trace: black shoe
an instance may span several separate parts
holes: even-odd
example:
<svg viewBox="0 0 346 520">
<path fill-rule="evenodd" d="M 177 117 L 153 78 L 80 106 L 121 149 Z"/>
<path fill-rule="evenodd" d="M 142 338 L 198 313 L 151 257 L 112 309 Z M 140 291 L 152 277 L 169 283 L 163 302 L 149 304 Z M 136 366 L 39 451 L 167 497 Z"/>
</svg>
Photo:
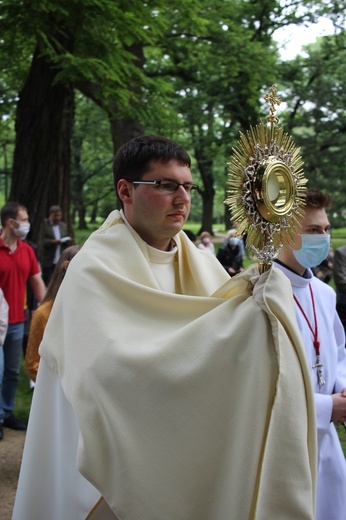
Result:
<svg viewBox="0 0 346 520">
<path fill-rule="evenodd" d="M 3 428 L 4 427 L 0 426 L 0 442 L 2 440 L 4 436 Z"/>
<path fill-rule="evenodd" d="M 4 418 L 3 426 L 15 430 L 25 430 L 27 429 L 27 425 L 18 419 L 12 414 L 10 414 L 10 415 Z"/>
</svg>

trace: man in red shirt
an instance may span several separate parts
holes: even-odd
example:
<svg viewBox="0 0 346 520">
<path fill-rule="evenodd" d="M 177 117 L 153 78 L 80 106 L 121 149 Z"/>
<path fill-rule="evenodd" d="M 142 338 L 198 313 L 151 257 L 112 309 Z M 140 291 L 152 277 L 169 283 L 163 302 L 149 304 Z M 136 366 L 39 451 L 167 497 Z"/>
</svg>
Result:
<svg viewBox="0 0 346 520">
<path fill-rule="evenodd" d="M 8 330 L 0 357 L 0 441 L 3 437 L 3 431 L 2 426 L 18 430 L 26 430 L 26 425 L 18 420 L 13 414 L 15 392 L 17 387 L 19 375 L 25 319 L 24 309 L 26 293 L 26 284 L 29 279 L 34 293 L 39 303 L 43 299 L 45 292 L 45 286 L 41 276 L 40 268 L 36 259 L 33 249 L 23 241 L 30 229 L 28 214 L 25 207 L 15 202 L 7 202 L 1 210 L 1 222 L 2 230 L 0 236 L 0 285 L 9 306 Z"/>
</svg>

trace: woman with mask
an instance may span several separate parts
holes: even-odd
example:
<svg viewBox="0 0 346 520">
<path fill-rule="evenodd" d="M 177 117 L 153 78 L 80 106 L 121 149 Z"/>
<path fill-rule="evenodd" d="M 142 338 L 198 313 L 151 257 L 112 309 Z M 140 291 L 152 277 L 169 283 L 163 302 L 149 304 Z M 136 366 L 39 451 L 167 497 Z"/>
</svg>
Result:
<svg viewBox="0 0 346 520">
<path fill-rule="evenodd" d="M 30 228 L 28 213 L 24 206 L 15 202 L 8 202 L 1 208 L 0 263 L 0 284 L 9 307 L 8 329 L 3 347 L 3 355 L 0 359 L 0 374 L 4 373 L 2 379 L 0 376 L 0 386 L 2 390 L 0 404 L 0 425 L 17 430 L 25 430 L 27 426 L 13 415 L 14 401 L 19 376 L 24 332 L 25 317 L 24 308 L 26 285 L 29 280 L 38 303 L 42 301 L 46 289 L 41 276 L 40 269 L 33 249 L 24 240 Z"/>
<path fill-rule="evenodd" d="M 296 307 L 296 317 L 306 351 L 315 397 L 318 446 L 318 464 L 316 520 L 337 520 L 344 518 L 346 509 L 346 462 L 334 424 L 339 425 L 346 422 L 346 363 L 344 331 L 336 311 L 336 297 L 333 289 L 313 275 L 311 268 L 319 264 L 327 257 L 330 246 L 330 225 L 326 211 L 331 205 L 330 197 L 317 190 L 307 190 L 306 197 L 305 214 L 294 234 L 292 244 L 283 247 L 276 265 L 290 279 Z M 294 403 L 292 403 L 292 414 L 294 414 Z"/>
<path fill-rule="evenodd" d="M 215 250 L 214 245 L 212 242 L 210 233 L 206 231 L 203 231 L 200 237 L 201 241 L 199 245 L 198 244 L 198 248 L 202 250 L 207 251 L 215 255 Z"/>
</svg>

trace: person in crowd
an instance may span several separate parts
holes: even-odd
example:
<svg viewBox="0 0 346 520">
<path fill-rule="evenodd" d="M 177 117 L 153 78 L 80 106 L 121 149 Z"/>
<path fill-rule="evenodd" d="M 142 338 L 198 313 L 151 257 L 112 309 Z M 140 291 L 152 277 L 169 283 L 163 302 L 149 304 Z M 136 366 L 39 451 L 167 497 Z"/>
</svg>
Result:
<svg viewBox="0 0 346 520">
<path fill-rule="evenodd" d="M 244 259 L 246 252 L 244 238 L 245 234 L 244 236 L 237 236 L 237 231 L 236 227 L 232 227 L 232 228 L 228 230 L 224 239 L 223 246 L 227 246 L 229 238 L 236 238 L 237 240 L 237 245 L 239 245 L 240 251 L 243 259 Z"/>
<path fill-rule="evenodd" d="M 311 267 L 320 264 L 327 255 L 330 247 L 330 226 L 326 210 L 331 206 L 330 196 L 318 190 L 307 190 L 306 195 L 305 215 L 296 230 L 292 247 L 284 246 L 277 262 L 277 267 L 287 276 L 291 283 L 295 301 L 297 321 L 301 332 L 306 351 L 315 397 L 318 443 L 317 515 L 315 520 L 339 520 L 345 516 L 346 506 L 346 463 L 335 426 L 346 422 L 346 363 L 344 331 L 336 311 L 335 291 L 312 274 Z"/>
<path fill-rule="evenodd" d="M 224 238 L 223 246 L 227 245 L 228 241 L 228 239 L 232 237 L 236 237 L 236 233 L 237 231 L 235 227 L 230 227 L 232 228 L 228 230 Z"/>
<path fill-rule="evenodd" d="M 1 208 L 1 219 L 2 231 L 0 237 L 0 286 L 4 292 L 5 298 L 9 306 L 9 324 L 3 348 L 3 366 L 0 371 L 4 375 L 0 384 L 2 390 L 0 408 L 0 424 L 12 429 L 21 430 L 26 429 L 26 424 L 17 419 L 13 414 L 15 395 L 19 377 L 25 322 L 25 315 L 24 311 L 27 281 L 29 280 L 38 302 L 42 301 L 46 290 L 41 276 L 40 269 L 33 250 L 24 240 L 30 228 L 27 210 L 23 205 L 15 202 L 8 202 Z"/>
<path fill-rule="evenodd" d="M 52 276 L 47 288 L 46 294 L 41 303 L 41 304 L 33 314 L 30 327 L 28 340 L 25 359 L 25 369 L 30 379 L 35 382 L 36 380 L 40 358 L 38 350 L 43 337 L 44 332 L 52 307 L 59 288 L 65 276 L 66 271 L 70 262 L 79 250 L 79 246 L 75 245 L 67 248 L 63 251 L 56 265 Z"/>
<path fill-rule="evenodd" d="M 230 276 L 233 276 L 243 270 L 243 257 L 242 253 L 239 239 L 231 236 L 228 240 L 226 245 L 219 249 L 217 254 L 217 258 L 221 264 Z"/>
<path fill-rule="evenodd" d="M 210 233 L 206 231 L 201 232 L 200 240 L 201 240 L 198 246 L 198 248 L 204 251 L 207 251 L 215 255 L 215 250 L 214 245 L 212 242 Z"/>
<path fill-rule="evenodd" d="M 32 316 L 38 305 L 36 298 L 31 286 L 29 280 L 26 285 L 26 293 L 24 309 L 25 315 L 25 321 L 23 341 L 23 355 L 25 360 L 28 339 L 31 322 Z M 25 239 L 25 243 L 26 243 L 33 248 L 37 260 L 38 262 L 38 249 L 37 244 L 30 240 Z M 35 384 L 33 380 L 29 378 L 29 386 L 30 390 L 34 389 Z"/>
<path fill-rule="evenodd" d="M 346 244 L 336 249 L 334 253 L 334 280 L 336 289 L 337 297 L 337 301 L 336 308 L 341 321 L 346 333 Z"/>
<path fill-rule="evenodd" d="M 313 397 L 302 344 L 296 323 L 290 285 L 285 276 L 275 268 L 260 277 L 256 264 L 233 281 L 213 255 L 205 254 L 196 247 L 182 230 L 190 211 L 192 193 L 198 188 L 193 182 L 188 153 L 175 142 L 159 136 L 146 135 L 134 138 L 119 149 L 114 160 L 114 181 L 122 209 L 113 211 L 101 227 L 90 236 L 69 266 L 54 303 L 40 347 L 41 358 L 35 387 L 13 515 L 12 519 L 59 520 L 66 518 L 153 520 L 224 520 L 228 518 L 248 519 L 255 515 L 262 518 L 286 518 L 313 519 L 316 452 Z"/>
<path fill-rule="evenodd" d="M 61 207 L 57 205 L 52 205 L 49 210 L 49 218 L 45 219 L 45 224 L 43 244 L 42 275 L 45 283 L 47 286 L 53 273 L 55 267 L 63 250 L 73 243 L 70 236 L 68 236 L 68 228 L 66 223 L 62 219 L 62 212 Z"/>
<path fill-rule="evenodd" d="M 3 293 L 2 289 L 0 287 L 0 359 L 1 357 L 0 366 L 0 380 L 2 380 L 3 374 L 3 346 L 5 339 L 7 331 L 8 325 L 8 305 Z M 0 424 L 0 440 L 2 440 L 4 435 L 3 428 L 2 424 Z"/>
</svg>

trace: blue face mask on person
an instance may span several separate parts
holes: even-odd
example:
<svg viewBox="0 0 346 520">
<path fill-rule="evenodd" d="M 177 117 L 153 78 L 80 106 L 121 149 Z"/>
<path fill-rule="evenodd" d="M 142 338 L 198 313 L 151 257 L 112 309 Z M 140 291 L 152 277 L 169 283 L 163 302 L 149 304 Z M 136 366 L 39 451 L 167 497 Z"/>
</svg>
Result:
<svg viewBox="0 0 346 520">
<path fill-rule="evenodd" d="M 302 244 L 301 248 L 297 250 L 293 250 L 294 255 L 297 260 L 303 267 L 308 268 L 316 266 L 320 264 L 328 255 L 330 247 L 330 234 L 302 234 Z"/>
</svg>

